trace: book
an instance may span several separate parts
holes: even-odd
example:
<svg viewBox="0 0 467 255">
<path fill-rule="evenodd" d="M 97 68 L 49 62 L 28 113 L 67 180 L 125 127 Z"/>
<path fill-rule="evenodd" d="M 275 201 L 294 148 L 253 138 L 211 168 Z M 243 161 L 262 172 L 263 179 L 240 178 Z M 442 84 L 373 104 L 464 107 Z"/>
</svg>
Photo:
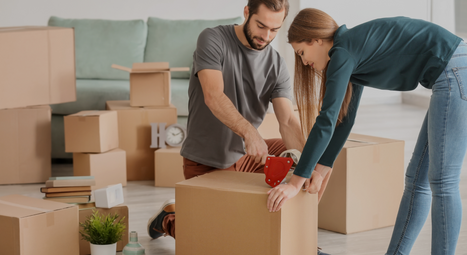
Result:
<svg viewBox="0 0 467 255">
<path fill-rule="evenodd" d="M 91 186 L 74 186 L 72 187 L 42 187 L 41 190 L 42 193 L 47 193 L 70 192 L 87 191 L 91 191 Z"/>
<path fill-rule="evenodd" d="M 91 192 L 89 191 L 80 191 L 78 192 L 69 192 L 51 193 L 46 193 L 45 196 L 46 198 L 57 197 L 64 197 L 81 196 L 90 196 L 91 194 Z"/>
<path fill-rule="evenodd" d="M 91 202 L 87 203 L 82 203 L 76 204 L 79 206 L 79 210 L 83 210 L 94 209 L 96 208 L 95 203 L 96 202 Z"/>
<path fill-rule="evenodd" d="M 49 177 L 49 180 L 72 180 L 89 179 L 94 179 L 94 176 L 62 176 L 60 177 Z"/>
<path fill-rule="evenodd" d="M 90 197 L 92 196 L 73 196 L 69 197 L 57 197 L 49 198 L 45 197 L 42 199 L 46 200 L 58 202 L 67 203 L 87 203 L 90 201 Z"/>
<path fill-rule="evenodd" d="M 69 179 L 71 180 L 47 180 L 45 184 L 47 188 L 48 187 L 62 187 L 81 186 L 94 186 L 95 184 L 95 180 L 93 179 L 81 179 L 73 180 Z"/>
</svg>

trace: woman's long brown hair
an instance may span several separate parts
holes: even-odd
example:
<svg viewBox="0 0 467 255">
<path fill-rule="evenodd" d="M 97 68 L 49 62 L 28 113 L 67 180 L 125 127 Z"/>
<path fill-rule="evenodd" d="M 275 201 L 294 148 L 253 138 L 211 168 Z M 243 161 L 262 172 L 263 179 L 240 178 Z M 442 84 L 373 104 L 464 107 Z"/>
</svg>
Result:
<svg viewBox="0 0 467 255">
<path fill-rule="evenodd" d="M 322 71 L 317 71 L 309 66 L 305 66 L 302 61 L 300 56 L 296 54 L 295 59 L 294 92 L 295 98 L 297 102 L 302 131 L 305 137 L 309 134 L 321 109 L 326 89 L 326 74 L 328 66 Z M 311 8 L 307 8 L 300 11 L 293 21 L 288 32 L 288 37 L 289 43 L 298 43 L 305 42 L 310 43 L 314 40 L 319 39 L 332 42 L 336 31 L 339 27 L 332 17 L 320 10 Z M 350 81 L 338 116 L 337 125 L 341 123 L 347 114 L 349 105 L 352 95 L 352 85 Z"/>
</svg>

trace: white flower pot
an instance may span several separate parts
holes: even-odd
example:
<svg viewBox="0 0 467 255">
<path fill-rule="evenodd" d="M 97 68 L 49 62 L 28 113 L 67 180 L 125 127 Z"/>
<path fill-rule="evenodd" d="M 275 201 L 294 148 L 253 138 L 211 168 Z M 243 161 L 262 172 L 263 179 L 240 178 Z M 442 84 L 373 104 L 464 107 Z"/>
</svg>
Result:
<svg viewBox="0 0 467 255">
<path fill-rule="evenodd" d="M 98 245 L 90 243 L 91 253 L 91 255 L 116 255 L 116 245 L 117 243 L 105 245 Z"/>
</svg>

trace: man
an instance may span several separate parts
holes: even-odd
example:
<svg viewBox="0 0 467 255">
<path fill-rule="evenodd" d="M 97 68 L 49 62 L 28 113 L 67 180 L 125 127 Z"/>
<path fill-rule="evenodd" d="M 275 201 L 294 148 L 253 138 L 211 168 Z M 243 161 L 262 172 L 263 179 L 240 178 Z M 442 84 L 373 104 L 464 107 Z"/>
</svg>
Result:
<svg viewBox="0 0 467 255">
<path fill-rule="evenodd" d="M 274 39 L 288 12 L 288 0 L 250 0 L 244 10 L 245 22 L 241 25 L 229 25 L 206 29 L 200 34 L 193 58 L 193 67 L 189 88 L 189 110 L 187 136 L 180 153 L 184 158 L 184 174 L 187 179 L 217 170 L 227 170 L 247 172 L 263 173 L 264 165 L 268 155 L 278 155 L 286 149 L 302 150 L 305 143 L 298 120 L 293 113 L 291 83 L 285 62 L 269 44 Z M 175 238 L 175 200 L 165 202 L 161 209 L 148 222 L 148 233 L 154 239 L 166 234 Z M 280 126 L 281 139 L 264 140 L 257 131 L 268 108 L 271 101 Z"/>
</svg>

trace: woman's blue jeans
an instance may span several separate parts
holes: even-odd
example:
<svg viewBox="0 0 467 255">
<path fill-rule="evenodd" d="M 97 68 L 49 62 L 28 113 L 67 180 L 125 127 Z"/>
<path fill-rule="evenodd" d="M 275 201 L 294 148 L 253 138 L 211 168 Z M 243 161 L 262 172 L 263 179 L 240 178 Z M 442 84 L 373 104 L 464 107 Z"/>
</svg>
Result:
<svg viewBox="0 0 467 255">
<path fill-rule="evenodd" d="M 454 255 L 461 225 L 462 215 L 462 206 L 459 188 L 460 175 L 467 146 L 467 44 L 461 42 L 445 69 L 432 87 L 432 94 L 428 111 L 425 118 L 410 162 L 406 171 L 405 188 L 387 255 L 408 255 L 426 220 L 431 206 L 432 222 L 432 238 L 431 255 Z"/>
</svg>

